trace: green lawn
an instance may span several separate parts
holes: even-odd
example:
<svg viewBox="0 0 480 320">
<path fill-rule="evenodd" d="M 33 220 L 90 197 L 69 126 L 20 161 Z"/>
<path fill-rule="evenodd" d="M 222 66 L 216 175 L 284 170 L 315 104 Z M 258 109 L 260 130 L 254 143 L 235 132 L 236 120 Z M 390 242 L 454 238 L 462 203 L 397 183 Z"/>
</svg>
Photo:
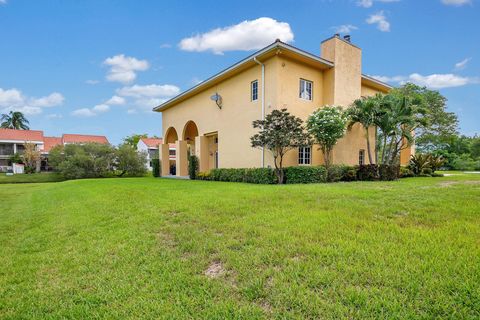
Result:
<svg viewBox="0 0 480 320">
<path fill-rule="evenodd" d="M 119 319 L 162 318 L 166 319 L 283 318 L 337 319 L 384 318 L 462 318 L 480 318 L 480 174 L 465 175 L 438 178 L 411 178 L 393 182 L 366 182 L 308 185 L 266 186 L 230 183 L 137 178 L 69 181 L 61 183 L 0 185 L 0 318 L 114 318 Z"/>
<path fill-rule="evenodd" d="M 52 182 L 56 182 L 64 180 L 61 176 L 55 173 L 46 173 L 24 174 L 19 174 L 8 176 L 4 173 L 0 173 L 0 184 L 23 183 L 35 183 Z"/>
</svg>

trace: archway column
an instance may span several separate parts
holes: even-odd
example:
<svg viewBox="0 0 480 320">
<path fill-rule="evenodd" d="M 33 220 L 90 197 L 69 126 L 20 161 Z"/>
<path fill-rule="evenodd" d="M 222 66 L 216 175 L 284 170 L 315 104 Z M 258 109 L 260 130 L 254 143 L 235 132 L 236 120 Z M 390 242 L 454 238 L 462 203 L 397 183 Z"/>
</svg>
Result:
<svg viewBox="0 0 480 320">
<path fill-rule="evenodd" d="M 195 137 L 195 151 L 196 155 L 199 160 L 199 171 L 201 172 L 205 172 L 209 170 L 209 148 L 208 137 L 202 136 L 199 136 Z"/>
<path fill-rule="evenodd" d="M 176 146 L 176 175 L 179 176 L 188 176 L 188 166 L 187 149 L 188 151 L 187 141 L 184 141 L 178 140 L 175 142 Z"/>
<path fill-rule="evenodd" d="M 169 144 L 167 143 L 162 143 L 164 144 L 160 144 L 159 152 L 159 156 L 161 165 L 161 176 L 166 176 L 170 175 L 170 161 L 169 148 Z"/>
</svg>

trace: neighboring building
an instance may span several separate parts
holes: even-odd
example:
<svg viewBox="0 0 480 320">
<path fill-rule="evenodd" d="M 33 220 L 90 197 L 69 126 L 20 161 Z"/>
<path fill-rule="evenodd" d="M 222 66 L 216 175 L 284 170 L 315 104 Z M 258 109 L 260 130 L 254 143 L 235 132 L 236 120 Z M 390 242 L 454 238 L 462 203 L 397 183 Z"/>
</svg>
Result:
<svg viewBox="0 0 480 320">
<path fill-rule="evenodd" d="M 152 171 L 152 159 L 159 158 L 159 145 L 163 143 L 161 138 L 141 138 L 137 144 L 137 150 L 140 152 L 145 152 L 147 155 L 147 166 L 148 170 Z M 175 161 L 175 145 L 170 143 L 169 148 L 169 164 L 170 162 L 169 170 L 172 170 L 175 166 L 174 159 Z M 173 168 L 170 167 L 173 165 Z"/>
<path fill-rule="evenodd" d="M 55 146 L 75 143 L 79 144 L 93 142 L 105 144 L 109 143 L 107 138 L 104 136 L 89 135 L 67 134 L 62 135 L 62 137 L 48 137 L 44 136 L 43 131 L 35 130 L 26 130 L 0 129 L 0 172 L 4 172 L 11 168 L 10 157 L 16 153 L 22 154 L 23 152 L 25 143 L 35 143 L 37 150 L 41 152 L 41 161 L 38 162 L 37 167 L 37 171 L 48 171 L 52 169 L 48 164 L 48 155 L 51 149 Z"/>
<path fill-rule="evenodd" d="M 162 113 L 163 142 L 160 153 L 161 159 L 169 157 L 169 144 L 176 143 L 176 175 L 187 176 L 187 157 L 188 149 L 199 157 L 200 171 L 206 171 L 213 168 L 273 167 L 273 159 L 268 151 L 252 148 L 250 144 L 250 137 L 257 131 L 252 128 L 252 121 L 261 119 L 274 109 L 287 108 L 290 113 L 305 120 L 317 108 L 326 105 L 334 105 L 349 106 L 355 99 L 380 93 L 387 93 L 392 87 L 362 73 L 362 50 L 351 43 L 349 37 L 342 38 L 337 34 L 321 43 L 321 56 L 314 55 L 277 40 L 272 44 L 199 84 L 153 109 Z M 364 131 L 360 125 L 355 125 L 338 143 L 333 151 L 333 163 L 353 165 L 365 162 L 366 139 Z M 316 145 L 287 153 L 284 166 L 305 165 L 319 165 L 324 163 L 322 154 Z M 402 152 L 401 159 L 402 163 L 408 160 L 413 148 L 407 148 Z M 169 172 L 166 163 L 162 160 L 162 173 Z M 371 141 L 375 140 L 375 131 L 371 130 Z"/>
</svg>

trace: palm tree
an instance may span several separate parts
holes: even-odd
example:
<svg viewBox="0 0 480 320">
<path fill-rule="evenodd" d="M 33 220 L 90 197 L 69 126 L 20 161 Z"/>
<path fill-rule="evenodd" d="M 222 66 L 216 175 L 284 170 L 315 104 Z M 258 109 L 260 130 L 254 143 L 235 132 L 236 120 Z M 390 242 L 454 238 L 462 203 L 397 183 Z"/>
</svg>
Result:
<svg viewBox="0 0 480 320">
<path fill-rule="evenodd" d="M 29 125 L 28 127 L 29 122 L 26 118 L 22 112 L 14 111 L 10 111 L 9 114 L 2 114 L 0 121 L 2 121 L 2 122 L 0 126 L 2 128 L 12 129 L 23 130 L 29 130 Z"/>
<path fill-rule="evenodd" d="M 357 123 L 361 124 L 365 130 L 366 134 L 367 146 L 369 162 L 370 164 L 374 164 L 371 149 L 371 145 L 369 133 L 370 126 L 374 128 L 378 113 L 378 102 L 381 97 L 373 96 L 375 97 L 363 97 L 360 99 L 355 100 L 352 106 L 348 112 L 349 117 L 348 128 L 350 130 Z M 377 162 L 375 156 L 375 163 Z"/>
</svg>

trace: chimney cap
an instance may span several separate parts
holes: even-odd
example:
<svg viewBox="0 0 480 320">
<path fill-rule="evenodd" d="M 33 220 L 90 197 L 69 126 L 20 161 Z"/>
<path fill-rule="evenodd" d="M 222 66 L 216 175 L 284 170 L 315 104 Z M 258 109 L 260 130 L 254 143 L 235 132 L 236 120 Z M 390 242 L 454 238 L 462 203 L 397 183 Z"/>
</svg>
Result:
<svg viewBox="0 0 480 320">
<path fill-rule="evenodd" d="M 334 36 L 335 37 L 340 37 L 340 34 L 339 33 L 335 33 Z"/>
<path fill-rule="evenodd" d="M 351 36 L 349 35 L 345 35 L 344 37 L 344 41 L 345 40 L 349 42 L 351 41 Z"/>
</svg>

